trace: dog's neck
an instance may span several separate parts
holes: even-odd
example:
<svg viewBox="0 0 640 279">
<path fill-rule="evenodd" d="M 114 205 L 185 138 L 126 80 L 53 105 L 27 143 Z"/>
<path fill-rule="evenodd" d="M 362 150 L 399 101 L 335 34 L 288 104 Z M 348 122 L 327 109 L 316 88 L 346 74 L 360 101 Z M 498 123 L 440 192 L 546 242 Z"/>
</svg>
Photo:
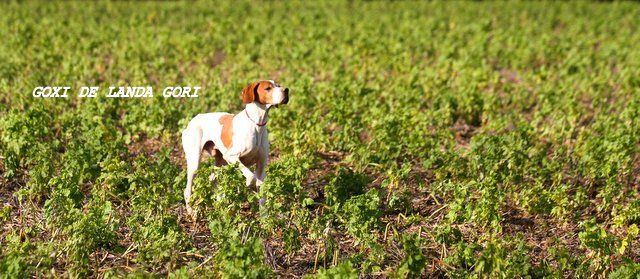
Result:
<svg viewBox="0 0 640 279">
<path fill-rule="evenodd" d="M 271 105 L 265 105 L 254 102 L 246 105 L 245 108 L 245 113 L 249 120 L 259 127 L 265 126 L 267 122 L 268 114 L 269 108 L 270 110 Z"/>
</svg>

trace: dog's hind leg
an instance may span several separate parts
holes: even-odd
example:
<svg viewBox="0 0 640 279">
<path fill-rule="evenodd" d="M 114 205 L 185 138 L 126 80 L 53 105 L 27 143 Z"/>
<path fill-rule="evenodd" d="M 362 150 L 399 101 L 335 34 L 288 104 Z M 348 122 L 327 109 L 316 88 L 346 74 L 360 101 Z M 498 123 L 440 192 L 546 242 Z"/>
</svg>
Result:
<svg viewBox="0 0 640 279">
<path fill-rule="evenodd" d="M 201 148 L 202 130 L 199 128 L 188 127 L 183 131 L 182 138 L 182 142 L 186 160 L 187 162 L 187 182 L 186 187 L 184 191 L 184 196 L 186 208 L 188 214 L 193 216 L 193 211 L 189 204 L 192 191 L 192 186 L 193 180 L 195 173 L 199 166 L 201 152 Z"/>
<path fill-rule="evenodd" d="M 212 141 L 206 141 L 208 142 L 204 143 L 203 149 L 204 153 L 209 155 L 215 158 L 215 166 L 219 167 L 223 166 L 227 164 L 224 160 L 222 155 L 220 151 L 217 149 Z M 215 173 L 212 172 L 209 177 L 210 182 L 215 182 L 216 178 Z"/>
</svg>

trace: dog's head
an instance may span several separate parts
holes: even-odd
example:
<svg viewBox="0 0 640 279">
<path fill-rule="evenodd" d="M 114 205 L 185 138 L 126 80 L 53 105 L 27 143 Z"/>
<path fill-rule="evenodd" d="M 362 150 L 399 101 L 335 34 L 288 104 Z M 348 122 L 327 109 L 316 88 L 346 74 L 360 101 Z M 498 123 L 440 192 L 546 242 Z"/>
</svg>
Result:
<svg viewBox="0 0 640 279">
<path fill-rule="evenodd" d="M 244 104 L 247 104 L 255 102 L 265 105 L 274 105 L 287 104 L 289 100 L 289 89 L 281 87 L 281 86 L 272 80 L 262 80 L 250 84 L 243 89 L 242 94 L 242 99 Z"/>
</svg>

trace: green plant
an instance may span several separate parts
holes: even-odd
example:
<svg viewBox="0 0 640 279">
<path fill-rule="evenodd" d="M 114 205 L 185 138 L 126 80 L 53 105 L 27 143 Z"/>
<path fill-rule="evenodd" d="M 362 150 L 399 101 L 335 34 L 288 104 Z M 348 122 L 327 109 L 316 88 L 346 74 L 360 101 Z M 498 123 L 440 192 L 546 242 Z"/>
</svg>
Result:
<svg viewBox="0 0 640 279">
<path fill-rule="evenodd" d="M 410 235 L 402 235 L 401 238 L 400 243 L 402 247 L 402 252 L 404 253 L 404 257 L 396 271 L 395 276 L 399 278 L 419 278 L 426 266 L 426 258 L 422 251 L 422 241 L 419 235 L 412 234 Z"/>
<path fill-rule="evenodd" d="M 636 3 L 550 2 L 440 2 L 386 1 L 254 2 L 244 0 L 215 2 L 100 2 L 87 5 L 76 2 L 0 2 L 0 174 L 0 277 L 301 277 L 316 270 L 318 276 L 369 277 L 383 276 L 472 278 L 477 277 L 630 277 L 637 273 L 639 212 L 638 173 L 640 146 L 640 54 Z M 274 79 L 291 89 L 289 104 L 270 108 L 268 125 L 271 150 L 267 177 L 259 190 L 248 186 L 235 165 L 217 167 L 204 155 L 194 183 L 192 202 L 198 214 L 194 220 L 185 214 L 183 193 L 186 177 L 180 134 L 195 114 L 220 111 L 239 112 L 244 108 L 237 95 L 242 87 L 256 79 Z M 111 86 L 152 86 L 154 97 L 125 99 L 105 97 Z M 168 86 L 201 86 L 198 98 L 164 98 L 161 91 Z M 68 98 L 40 98 L 31 93 L 38 86 L 70 86 Z M 96 98 L 77 97 L 81 86 L 99 86 Z"/>
<path fill-rule="evenodd" d="M 327 269 L 323 268 L 318 270 L 317 274 L 310 276 L 312 275 L 305 276 L 305 278 L 327 279 L 332 278 L 339 278 L 343 279 L 352 278 L 358 278 L 358 274 L 356 269 L 354 269 L 353 264 L 349 261 L 345 261 L 335 266 Z"/>
</svg>

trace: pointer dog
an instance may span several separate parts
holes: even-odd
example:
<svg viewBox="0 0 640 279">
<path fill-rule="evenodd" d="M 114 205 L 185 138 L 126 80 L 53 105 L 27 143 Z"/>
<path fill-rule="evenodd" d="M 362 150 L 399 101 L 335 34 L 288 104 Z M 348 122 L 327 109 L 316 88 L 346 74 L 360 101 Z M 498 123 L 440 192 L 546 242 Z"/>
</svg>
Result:
<svg viewBox="0 0 640 279">
<path fill-rule="evenodd" d="M 199 114 L 192 119 L 182 134 L 182 142 L 187 164 L 187 182 L 184 194 L 187 212 L 192 216 L 193 212 L 189 204 L 192 191 L 192 182 L 200 161 L 200 156 L 203 150 L 214 157 L 218 166 L 230 163 L 239 163 L 240 170 L 245 177 L 247 186 L 254 184 L 259 189 L 266 176 L 266 169 L 270 149 L 266 124 L 268 113 L 271 107 L 281 104 L 287 104 L 289 100 L 289 88 L 283 88 L 272 80 L 264 80 L 252 83 L 243 89 L 241 96 L 245 109 L 237 114 L 222 112 Z M 255 174 L 247 167 L 255 165 Z M 214 173 L 210 175 L 210 180 L 215 179 Z M 260 205 L 264 205 L 264 199 L 260 199 Z"/>
</svg>

